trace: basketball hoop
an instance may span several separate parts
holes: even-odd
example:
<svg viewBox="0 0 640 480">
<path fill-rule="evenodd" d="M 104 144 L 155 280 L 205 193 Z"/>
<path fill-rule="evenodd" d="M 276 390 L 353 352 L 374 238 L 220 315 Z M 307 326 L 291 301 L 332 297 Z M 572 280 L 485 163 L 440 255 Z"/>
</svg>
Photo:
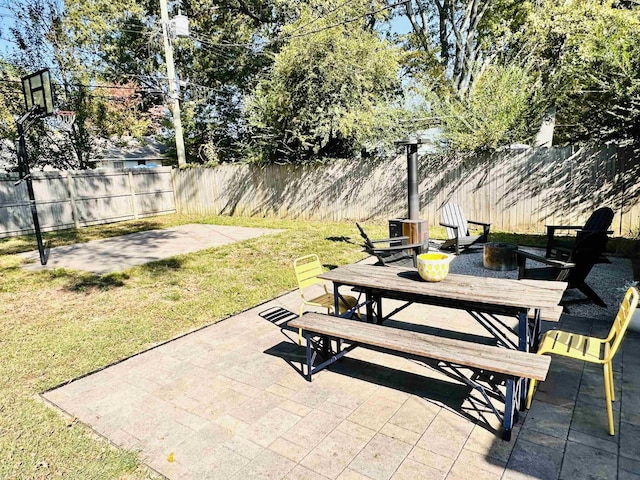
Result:
<svg viewBox="0 0 640 480">
<path fill-rule="evenodd" d="M 51 128 L 67 132 L 70 132 L 76 117 L 76 113 L 72 111 L 57 110 L 53 115 L 46 120 L 47 123 Z"/>
</svg>

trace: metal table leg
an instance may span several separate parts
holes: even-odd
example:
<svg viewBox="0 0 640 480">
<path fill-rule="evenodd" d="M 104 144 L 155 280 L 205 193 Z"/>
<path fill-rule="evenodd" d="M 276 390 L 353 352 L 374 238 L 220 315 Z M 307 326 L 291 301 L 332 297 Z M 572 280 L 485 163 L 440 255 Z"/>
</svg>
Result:
<svg viewBox="0 0 640 480">
<path fill-rule="evenodd" d="M 339 301 L 340 297 L 339 296 L 339 286 L 340 286 L 337 282 L 333 282 L 334 292 L 334 315 L 338 316 L 340 314 L 340 310 L 339 305 L 340 307 Z"/>
<path fill-rule="evenodd" d="M 367 323 L 372 323 L 373 321 L 373 305 L 372 307 L 373 299 L 371 290 L 367 289 L 366 291 L 365 289 L 366 307 L 366 315 Z"/>
</svg>

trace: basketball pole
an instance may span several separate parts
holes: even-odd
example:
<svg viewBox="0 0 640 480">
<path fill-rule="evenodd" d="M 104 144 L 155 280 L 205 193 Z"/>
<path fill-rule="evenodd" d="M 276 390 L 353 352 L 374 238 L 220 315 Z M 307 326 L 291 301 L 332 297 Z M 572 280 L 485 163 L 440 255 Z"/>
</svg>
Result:
<svg viewBox="0 0 640 480">
<path fill-rule="evenodd" d="M 29 111 L 16 121 L 18 133 L 18 161 L 19 179 L 15 186 L 19 185 L 22 181 L 26 182 L 29 198 L 29 202 L 39 254 L 41 265 L 45 265 L 47 260 L 39 222 L 31 174 L 28 160 L 25 133 L 37 118 L 41 109 L 38 105 L 34 105 Z"/>
</svg>

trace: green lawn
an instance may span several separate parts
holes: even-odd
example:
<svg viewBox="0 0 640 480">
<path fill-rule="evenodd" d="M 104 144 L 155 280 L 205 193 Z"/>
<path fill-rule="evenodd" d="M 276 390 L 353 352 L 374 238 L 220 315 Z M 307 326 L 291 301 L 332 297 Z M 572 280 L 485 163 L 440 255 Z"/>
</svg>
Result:
<svg viewBox="0 0 640 480">
<path fill-rule="evenodd" d="M 171 215 L 142 220 L 48 234 L 44 237 L 54 246 L 188 223 L 207 223 L 285 229 L 282 233 L 186 255 L 104 276 L 62 270 L 29 273 L 20 268 L 21 260 L 15 253 L 34 249 L 34 237 L 0 239 L 0 479 L 62 478 L 79 479 L 122 479 L 149 478 L 135 455 L 112 447 L 72 419 L 66 419 L 43 403 L 38 394 L 46 390 L 198 327 L 209 324 L 263 302 L 295 287 L 292 260 L 300 255 L 316 252 L 327 267 L 351 263 L 364 257 L 354 223 L 329 223 L 250 218 L 210 217 L 190 217 Z M 386 236 L 386 226 L 367 223 L 366 227 L 372 238 Z M 439 238 L 444 233 L 435 227 L 430 234 Z M 496 234 L 494 240 L 514 239 Z M 529 241 L 541 242 L 533 236 Z"/>
<path fill-rule="evenodd" d="M 131 269 L 121 273 L 99 276 L 61 269 L 35 273 L 19 268 L 21 261 L 14 253 L 35 248 L 31 238 L 16 238 L 0 241 L 0 405 L 0 479 L 63 478 L 85 479 L 148 478 L 134 454 L 118 450 L 91 435 L 89 430 L 46 406 L 38 397 L 40 392 L 191 330 L 214 322 L 272 298 L 296 286 L 291 262 L 295 257 L 316 251 L 327 266 L 345 264 L 363 258 L 353 223 L 328 223 L 219 217 L 197 218 L 166 216 L 151 219 L 46 235 L 54 246 L 148 229 L 193 222 L 282 228 L 285 232 L 218 248 L 210 249 Z M 373 234 L 383 234 L 383 227 L 371 228 Z"/>
</svg>

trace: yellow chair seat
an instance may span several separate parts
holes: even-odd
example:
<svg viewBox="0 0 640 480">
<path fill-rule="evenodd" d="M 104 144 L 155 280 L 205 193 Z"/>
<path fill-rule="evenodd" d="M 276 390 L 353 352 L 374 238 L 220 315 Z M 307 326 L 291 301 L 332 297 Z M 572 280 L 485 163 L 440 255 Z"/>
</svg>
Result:
<svg viewBox="0 0 640 480">
<path fill-rule="evenodd" d="M 332 310 L 334 309 L 334 295 L 330 293 L 326 293 L 319 296 L 304 302 L 308 305 L 318 306 Z M 340 313 L 344 313 L 357 305 L 357 300 L 355 297 L 347 295 L 340 295 L 339 303 Z"/>
<path fill-rule="evenodd" d="M 552 330 L 545 333 L 540 344 L 538 353 L 550 353 L 594 363 L 603 363 L 604 359 L 604 353 L 603 344 L 608 344 L 601 339 L 557 330 Z"/>
</svg>

